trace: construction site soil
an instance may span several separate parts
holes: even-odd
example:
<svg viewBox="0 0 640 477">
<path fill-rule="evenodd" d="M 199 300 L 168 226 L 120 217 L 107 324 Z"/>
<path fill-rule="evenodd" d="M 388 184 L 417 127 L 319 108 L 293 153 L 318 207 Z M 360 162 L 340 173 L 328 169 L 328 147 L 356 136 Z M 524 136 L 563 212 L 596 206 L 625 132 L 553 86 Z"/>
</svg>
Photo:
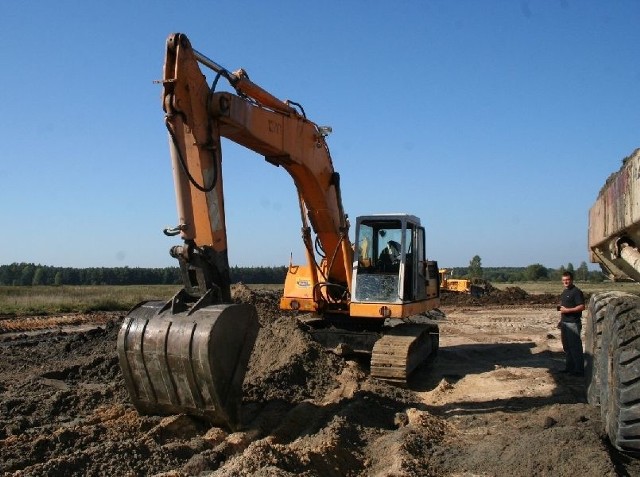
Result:
<svg viewBox="0 0 640 477">
<path fill-rule="evenodd" d="M 302 330 L 293 317 L 278 310 L 279 293 L 234 286 L 234 300 L 256 305 L 262 325 L 243 386 L 242 429 L 236 432 L 210 426 L 189 416 L 141 416 L 135 411 L 126 392 L 116 353 L 116 336 L 124 314 L 104 313 L 50 317 L 0 317 L 0 474 L 7 476 L 336 476 L 575 476 L 640 475 L 638 461 L 611 448 L 602 432 L 598 409 L 586 404 L 583 379 L 558 373 L 564 366 L 555 308 L 557 295 L 530 295 L 516 287 L 478 297 L 448 293 L 442 300 L 439 357 L 416 372 L 406 389 L 395 387 L 369 377 L 366 359 L 349 360 L 325 351 Z"/>
</svg>

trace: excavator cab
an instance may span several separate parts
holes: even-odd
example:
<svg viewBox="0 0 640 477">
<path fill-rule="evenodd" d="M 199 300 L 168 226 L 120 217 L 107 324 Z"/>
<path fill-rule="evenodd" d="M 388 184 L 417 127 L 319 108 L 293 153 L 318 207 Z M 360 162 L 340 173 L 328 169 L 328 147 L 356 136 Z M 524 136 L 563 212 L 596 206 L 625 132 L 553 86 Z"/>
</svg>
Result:
<svg viewBox="0 0 640 477">
<path fill-rule="evenodd" d="M 425 232 L 418 217 L 408 214 L 360 216 L 356 221 L 356 236 L 352 282 L 354 291 L 352 295 L 349 309 L 352 320 L 362 318 L 382 324 L 381 333 L 372 340 L 370 369 L 372 376 L 402 386 L 407 385 L 408 379 L 415 369 L 437 354 L 439 343 L 437 323 L 430 318 L 429 312 L 439 306 L 439 279 L 437 262 L 426 260 L 425 245 Z"/>
<path fill-rule="evenodd" d="M 405 213 L 395 215 L 378 215 L 358 217 L 356 223 L 356 240 L 357 246 L 355 252 L 353 276 L 353 287 L 355 291 L 352 302 L 370 303 L 374 302 L 399 304 L 418 301 L 426 299 L 430 275 L 425 255 L 425 239 L 424 228 L 420 226 L 419 218 Z"/>
</svg>

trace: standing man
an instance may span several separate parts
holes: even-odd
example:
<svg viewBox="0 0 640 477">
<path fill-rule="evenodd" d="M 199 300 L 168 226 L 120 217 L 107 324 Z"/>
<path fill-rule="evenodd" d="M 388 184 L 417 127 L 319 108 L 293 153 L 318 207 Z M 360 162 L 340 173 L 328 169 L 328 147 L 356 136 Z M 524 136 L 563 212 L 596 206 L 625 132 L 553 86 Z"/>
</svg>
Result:
<svg viewBox="0 0 640 477">
<path fill-rule="evenodd" d="M 558 327 L 561 331 L 561 338 L 563 349 L 566 355 L 566 360 L 565 369 L 561 372 L 570 374 L 574 376 L 584 376 L 584 364 L 583 349 L 581 337 L 581 331 L 582 327 L 581 323 L 582 311 L 585 309 L 583 292 L 573 284 L 573 277 L 572 273 L 567 271 L 563 273 L 562 278 L 564 289 L 561 295 L 560 304 L 557 308 L 561 314 L 561 318 Z"/>
</svg>

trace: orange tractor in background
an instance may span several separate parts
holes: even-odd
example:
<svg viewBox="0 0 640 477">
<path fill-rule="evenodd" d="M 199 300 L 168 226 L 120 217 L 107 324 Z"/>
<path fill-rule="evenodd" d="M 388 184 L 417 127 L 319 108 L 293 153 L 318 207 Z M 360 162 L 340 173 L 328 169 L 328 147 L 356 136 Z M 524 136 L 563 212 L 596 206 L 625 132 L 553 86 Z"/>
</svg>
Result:
<svg viewBox="0 0 640 477">
<path fill-rule="evenodd" d="M 487 282 L 482 279 L 476 279 L 454 278 L 453 275 L 453 270 L 444 268 L 440 269 L 439 268 L 440 286 L 441 291 L 446 292 L 462 293 L 469 294 L 473 296 L 481 296 L 485 294 L 487 290 Z"/>
</svg>

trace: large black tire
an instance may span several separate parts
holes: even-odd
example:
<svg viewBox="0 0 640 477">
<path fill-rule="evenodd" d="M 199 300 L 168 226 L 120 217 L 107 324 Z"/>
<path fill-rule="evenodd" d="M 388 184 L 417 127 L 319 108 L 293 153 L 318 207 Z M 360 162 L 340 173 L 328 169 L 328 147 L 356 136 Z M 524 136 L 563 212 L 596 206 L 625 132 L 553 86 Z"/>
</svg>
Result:
<svg viewBox="0 0 640 477">
<path fill-rule="evenodd" d="M 622 451 L 638 453 L 640 449 L 640 297 L 629 295 L 613 298 L 607 306 L 602 328 L 601 351 L 598 364 L 601 387 L 600 402 L 602 420 L 606 432 L 613 446 Z"/>
<path fill-rule="evenodd" d="M 615 298 L 625 296 L 632 296 L 623 292 L 605 292 L 592 295 L 588 303 L 585 330 L 585 378 L 587 401 L 592 405 L 596 406 L 600 404 L 600 384 L 599 361 L 600 357 L 602 329 L 605 316 L 606 308 L 610 301 Z"/>
</svg>

